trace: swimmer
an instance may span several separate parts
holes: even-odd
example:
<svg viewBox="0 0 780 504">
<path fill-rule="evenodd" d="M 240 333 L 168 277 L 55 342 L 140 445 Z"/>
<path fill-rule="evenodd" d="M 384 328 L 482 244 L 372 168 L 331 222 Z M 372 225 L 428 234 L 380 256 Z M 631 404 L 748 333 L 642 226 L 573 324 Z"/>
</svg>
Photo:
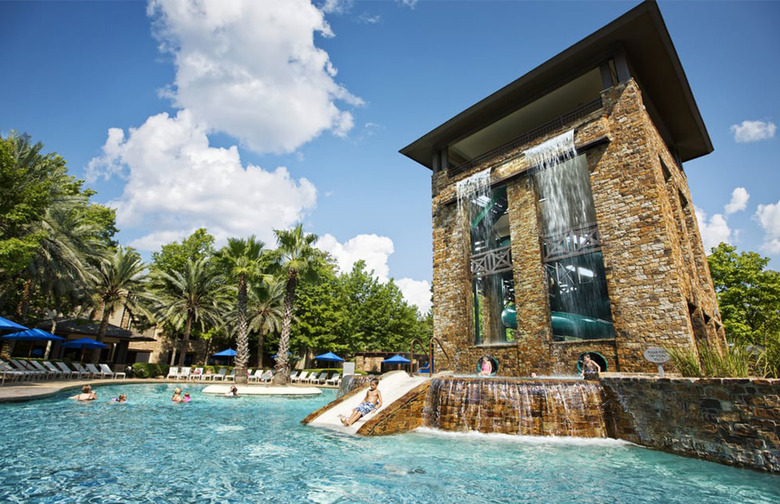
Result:
<svg viewBox="0 0 780 504">
<path fill-rule="evenodd" d="M 225 393 L 225 397 L 237 397 L 239 396 L 237 387 L 235 385 L 231 386 L 229 391 Z"/>
<path fill-rule="evenodd" d="M 185 392 L 184 395 L 183 401 L 184 403 L 188 403 L 191 401 L 191 397 L 189 392 Z"/>
<path fill-rule="evenodd" d="M 176 387 L 172 396 L 171 400 L 176 403 L 180 403 L 184 402 L 184 400 L 181 395 L 182 394 L 182 390 L 180 387 Z"/>
<path fill-rule="evenodd" d="M 127 403 L 127 395 L 125 394 L 120 394 L 117 398 L 113 398 L 112 401 L 112 403 Z"/>
<path fill-rule="evenodd" d="M 88 401 L 97 400 L 97 395 L 92 389 L 90 385 L 84 385 L 80 394 L 75 395 L 70 397 L 71 399 L 75 399 L 79 401 Z"/>
</svg>

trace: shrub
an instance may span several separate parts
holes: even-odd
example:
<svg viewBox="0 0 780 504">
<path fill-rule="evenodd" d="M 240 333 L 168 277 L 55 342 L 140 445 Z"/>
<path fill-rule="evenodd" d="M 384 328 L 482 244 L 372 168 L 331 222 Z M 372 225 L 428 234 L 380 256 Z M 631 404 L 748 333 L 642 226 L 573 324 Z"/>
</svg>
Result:
<svg viewBox="0 0 780 504">
<path fill-rule="evenodd" d="M 667 349 L 675 365 L 682 375 L 688 377 L 734 377 L 765 376 L 766 374 L 759 364 L 760 359 L 752 355 L 743 347 L 738 345 L 728 346 L 726 351 L 701 343 L 698 347 L 698 356 L 693 349 L 684 350 L 672 349 Z"/>
<path fill-rule="evenodd" d="M 166 364 L 148 363 L 134 363 L 132 367 L 134 376 L 140 378 L 152 378 L 159 375 L 167 375 L 170 366 Z"/>
</svg>

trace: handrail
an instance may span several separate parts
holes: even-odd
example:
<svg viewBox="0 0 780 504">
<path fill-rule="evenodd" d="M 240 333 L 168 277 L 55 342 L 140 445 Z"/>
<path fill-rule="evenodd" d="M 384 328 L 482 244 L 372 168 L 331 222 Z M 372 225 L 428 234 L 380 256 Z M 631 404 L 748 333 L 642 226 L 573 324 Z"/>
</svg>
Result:
<svg viewBox="0 0 780 504">
<path fill-rule="evenodd" d="M 449 369 L 450 367 L 451 361 L 450 357 L 446 351 L 440 339 L 434 336 L 432 336 L 429 343 L 429 352 L 430 357 L 429 366 L 429 378 L 433 373 L 433 358 L 434 342 L 436 342 L 441 350 L 444 354 L 447 360 L 447 365 L 445 369 Z"/>
<path fill-rule="evenodd" d="M 415 362 L 414 357 L 414 347 L 415 341 L 423 351 L 421 353 L 425 354 L 425 349 L 422 344 L 421 340 L 415 338 L 410 341 L 410 375 L 411 377 L 414 373 L 413 367 Z"/>
</svg>

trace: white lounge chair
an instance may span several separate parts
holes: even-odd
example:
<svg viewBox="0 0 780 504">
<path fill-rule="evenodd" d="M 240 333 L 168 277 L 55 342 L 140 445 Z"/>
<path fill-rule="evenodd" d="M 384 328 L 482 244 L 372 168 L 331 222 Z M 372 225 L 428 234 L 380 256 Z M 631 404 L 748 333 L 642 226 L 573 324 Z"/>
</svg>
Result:
<svg viewBox="0 0 780 504">
<path fill-rule="evenodd" d="M 291 372 L 290 376 L 289 376 L 291 383 L 300 373 L 300 371 L 296 371 L 298 370 Z"/>
<path fill-rule="evenodd" d="M 339 385 L 341 381 L 341 374 L 339 373 L 335 373 L 335 374 L 324 382 L 327 385 Z"/>
<path fill-rule="evenodd" d="M 76 368 L 76 370 L 80 372 L 80 376 L 85 376 L 88 378 L 94 378 L 94 373 L 90 370 L 80 363 L 75 362 L 71 364 Z"/>
<path fill-rule="evenodd" d="M 14 359 L 9 359 L 10 364 L 17 370 L 24 372 L 32 379 L 45 378 L 47 374 L 39 370 L 34 369 L 31 367 L 27 366 L 25 362 L 20 360 Z"/>
<path fill-rule="evenodd" d="M 190 381 L 195 381 L 200 380 L 203 375 L 203 368 L 201 367 L 197 367 L 188 375 L 187 380 Z"/>
<path fill-rule="evenodd" d="M 235 368 L 231 370 L 230 373 L 226 374 L 223 378 L 224 381 L 235 381 Z"/>
<path fill-rule="evenodd" d="M 188 378 L 191 372 L 191 367 L 182 367 L 179 373 L 176 378 L 176 380 L 182 379 L 188 382 Z"/>
<path fill-rule="evenodd" d="M 273 370 L 268 369 L 270 370 L 265 371 L 261 377 L 260 376 L 260 381 L 266 383 L 270 382 L 270 381 L 273 377 Z"/>
<path fill-rule="evenodd" d="M 91 363 L 86 364 L 87 369 L 91 372 L 93 377 L 105 378 L 109 378 L 113 376 L 113 372 L 110 371 L 106 372 L 101 369 L 98 369 L 95 365 Z"/>
<path fill-rule="evenodd" d="M 199 379 L 202 381 L 207 381 L 211 380 L 213 381 L 215 375 L 216 374 L 212 373 L 211 369 L 207 369 L 203 374 L 202 373 Z"/>
<path fill-rule="evenodd" d="M 252 375 L 248 376 L 248 381 L 250 382 L 255 381 L 259 381 L 265 371 L 262 369 L 257 369 Z"/>
<path fill-rule="evenodd" d="M 311 375 L 308 381 L 308 383 L 324 383 L 327 379 L 328 375 L 328 371 L 323 371 L 325 372 L 321 372 L 318 376 L 315 376 L 316 374 Z"/>
<path fill-rule="evenodd" d="M 102 364 L 99 364 L 101 370 L 104 374 L 108 374 L 111 378 L 116 379 L 120 377 L 121 376 L 122 378 L 126 378 L 126 373 L 124 372 L 115 372 L 111 369 L 109 365 L 104 363 L 100 363 Z"/>
<path fill-rule="evenodd" d="M 291 378 L 292 383 L 301 383 L 306 381 L 310 373 L 306 371 L 302 371 L 298 376 Z"/>
<path fill-rule="evenodd" d="M 45 367 L 37 361 L 32 360 L 28 362 L 28 366 L 29 365 L 35 370 L 41 371 L 41 372 L 45 373 L 45 377 L 49 379 L 53 379 L 58 373 L 51 370 Z"/>
<path fill-rule="evenodd" d="M 48 361 L 42 361 L 42 364 L 48 369 L 54 373 L 56 378 L 71 378 L 71 371 L 66 372 L 56 367 L 55 365 Z"/>
<path fill-rule="evenodd" d="M 3 384 L 7 376 L 11 378 L 15 381 L 19 381 L 33 377 L 32 374 L 21 371 L 13 368 L 9 363 L 0 360 L 0 370 L 3 374 Z"/>
<path fill-rule="evenodd" d="M 66 363 L 61 361 L 58 361 L 54 364 L 58 367 L 64 372 L 62 373 L 68 373 L 71 378 L 79 378 L 81 377 L 81 373 L 79 371 L 69 368 Z"/>
<path fill-rule="evenodd" d="M 217 374 L 212 375 L 212 380 L 217 381 L 217 380 L 224 381 L 227 372 L 227 368 L 220 368 Z"/>
<path fill-rule="evenodd" d="M 166 374 L 166 379 L 176 379 L 179 375 L 179 367 L 177 366 L 171 366 L 169 369 L 167 376 Z"/>
</svg>

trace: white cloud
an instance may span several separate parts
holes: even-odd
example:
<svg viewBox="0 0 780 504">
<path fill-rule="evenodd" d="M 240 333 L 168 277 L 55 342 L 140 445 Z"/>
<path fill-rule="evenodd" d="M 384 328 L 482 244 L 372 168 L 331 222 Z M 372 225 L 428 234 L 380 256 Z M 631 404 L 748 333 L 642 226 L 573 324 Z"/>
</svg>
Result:
<svg viewBox="0 0 780 504">
<path fill-rule="evenodd" d="M 429 281 L 418 281 L 407 278 L 404 278 L 394 281 L 399 288 L 408 302 L 417 306 L 422 314 L 427 313 L 432 308 L 430 285 Z"/>
<path fill-rule="evenodd" d="M 764 244 L 760 247 L 762 251 L 771 255 L 775 255 L 780 254 L 780 199 L 777 203 L 765 205 L 759 205 L 755 217 L 758 221 L 765 232 Z"/>
<path fill-rule="evenodd" d="M 373 270 L 375 275 L 380 281 L 385 282 L 389 279 L 388 257 L 394 252 L 394 244 L 390 238 L 379 236 L 373 234 L 369 235 L 364 234 L 358 235 L 342 244 L 333 236 L 325 233 L 318 241 L 316 245 L 319 249 L 328 252 L 334 257 L 341 272 L 348 273 L 356 261 L 365 260 L 367 272 Z"/>
<path fill-rule="evenodd" d="M 701 208 L 694 207 L 705 251 L 709 253 L 712 247 L 717 246 L 720 242 L 731 243 L 732 232 L 729 227 L 725 217 L 720 214 L 714 214 L 708 221 L 707 215 Z"/>
<path fill-rule="evenodd" d="M 117 224 L 124 230 L 141 229 L 147 234 L 129 244 L 143 250 L 154 250 L 161 245 L 188 235 L 197 228 L 204 227 L 222 244 L 229 237 L 239 237 L 254 234 L 271 246 L 275 243 L 273 229 L 283 229 L 298 223 L 316 203 L 317 191 L 313 184 L 304 178 L 293 180 L 284 166 L 268 172 L 255 165 L 242 166 L 236 146 L 227 149 L 210 147 L 204 126 L 196 122 L 192 114 L 185 109 L 172 118 L 165 113 L 150 117 L 140 128 L 131 128 L 127 134 L 118 129 L 111 129 L 103 149 L 103 156 L 88 163 L 91 177 L 122 171 L 127 180 L 122 197 L 108 204 L 117 209 Z"/>
<path fill-rule="evenodd" d="M 744 187 L 738 187 L 733 190 L 731 200 L 725 207 L 725 211 L 726 215 L 729 215 L 739 211 L 745 210 L 750 196 L 747 191 Z"/>
<path fill-rule="evenodd" d="M 738 125 L 733 125 L 729 128 L 734 134 L 735 142 L 742 143 L 753 142 L 768 139 L 774 137 L 776 130 L 776 125 L 770 121 L 765 122 L 761 121 L 749 121 L 747 120 Z"/>
<path fill-rule="evenodd" d="M 308 0 L 263 1 L 247 0 L 203 0 L 196 2 L 189 0 L 151 0 L 147 13 L 154 18 L 155 33 L 160 41 L 162 50 L 173 55 L 176 72 L 175 84 L 166 92 L 176 107 L 188 109 L 199 123 L 207 124 L 209 129 L 228 133 L 256 152 L 290 153 L 327 130 L 341 137 L 352 129 L 354 121 L 351 112 L 338 108 L 337 103 L 358 106 L 363 103 L 335 81 L 336 71 L 327 53 L 314 45 L 315 34 L 332 38 L 332 32 L 321 11 Z M 324 6 L 331 10 L 348 6 L 350 2 L 327 1 Z"/>
<path fill-rule="evenodd" d="M 394 244 L 390 238 L 371 234 L 362 234 L 348 240 L 342 245 L 335 237 L 329 234 L 325 234 L 319 238 L 316 244 L 318 248 L 329 253 L 335 258 L 340 272 L 348 273 L 358 260 L 365 260 L 367 271 L 374 271 L 374 275 L 379 281 L 384 283 L 389 280 L 389 273 L 388 258 L 394 251 Z M 394 280 L 407 302 L 416 305 L 422 314 L 428 312 L 431 307 L 430 283 L 426 281 L 419 281 L 407 278 Z"/>
</svg>

